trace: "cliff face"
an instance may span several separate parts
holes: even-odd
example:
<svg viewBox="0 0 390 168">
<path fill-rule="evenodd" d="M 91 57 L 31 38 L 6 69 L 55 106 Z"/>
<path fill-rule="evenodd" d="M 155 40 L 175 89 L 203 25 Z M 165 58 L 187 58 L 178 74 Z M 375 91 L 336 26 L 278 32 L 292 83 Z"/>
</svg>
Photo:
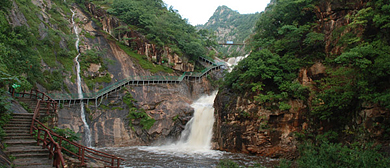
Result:
<svg viewBox="0 0 390 168">
<path fill-rule="evenodd" d="M 94 102 L 89 104 L 85 105 L 87 121 L 92 134 L 92 145 L 97 147 L 116 146 L 128 146 L 149 144 L 156 141 L 166 139 L 175 139 L 179 136 L 185 125 L 192 116 L 193 109 L 190 105 L 194 99 L 205 93 L 210 93 L 213 89 L 208 81 L 204 78 L 202 82 L 183 82 L 179 84 L 158 84 L 146 86 L 128 86 L 113 94 L 103 100 L 98 108 L 94 107 Z M 85 12 L 77 7 L 73 9 L 76 13 L 75 17 L 82 21 L 78 24 L 80 32 L 87 34 L 93 35 L 93 38 L 88 38 L 82 34 L 81 36 L 83 43 L 80 43 L 80 51 L 83 52 L 90 49 L 95 48 L 105 52 L 103 57 L 108 60 L 112 60 L 107 66 L 107 70 L 100 71 L 101 66 L 92 64 L 87 71 L 83 72 L 93 76 L 104 76 L 104 73 L 109 73 L 111 78 L 112 83 L 130 76 L 145 76 L 172 75 L 160 72 L 153 74 L 139 66 L 135 60 L 126 54 L 104 31 L 118 39 L 132 39 L 123 41 L 139 54 L 145 54 L 149 61 L 157 60 L 157 63 L 162 63 L 163 56 L 167 56 L 169 63 L 174 63 L 174 69 L 182 71 L 193 71 L 194 67 L 192 64 L 184 63 L 178 55 L 170 55 L 170 48 L 158 49 L 154 44 L 150 44 L 142 35 L 135 31 L 130 29 L 118 34 L 113 33 L 116 28 L 125 25 L 114 17 L 108 16 L 104 10 L 95 8 L 94 4 L 85 4 L 90 13 Z M 59 127 L 64 128 L 69 128 L 84 135 L 84 125 L 81 119 L 79 104 L 73 105 L 64 104 L 62 109 L 59 112 Z M 135 107 L 144 109 L 147 115 L 156 121 L 150 129 L 144 129 L 139 120 L 131 121 L 128 117 L 130 108 L 124 102 L 124 96 L 129 93 L 133 96 Z M 95 92 L 99 90 L 97 86 L 92 90 L 84 83 L 82 83 L 84 92 Z M 90 17 L 97 18 L 102 24 L 103 32 L 97 25 Z M 101 84 L 101 86 L 106 86 L 109 84 Z M 131 122 L 132 127 L 128 124 Z"/>
<path fill-rule="evenodd" d="M 95 102 L 91 101 L 85 104 L 86 118 L 92 134 L 92 146 L 102 147 L 109 146 L 127 146 L 149 144 L 160 139 L 177 138 L 192 115 L 193 110 L 190 106 L 193 100 L 204 94 L 211 93 L 214 89 L 205 77 L 201 82 L 184 81 L 179 84 L 158 84 L 146 86 L 128 86 L 98 101 L 99 107 L 95 107 Z M 116 28 L 127 27 L 114 17 L 108 16 L 104 10 L 95 8 L 94 5 L 86 3 L 87 12 L 75 4 L 70 8 L 75 12 L 74 20 L 77 26 L 76 31 L 80 33 L 80 52 L 84 54 L 79 58 L 80 62 L 84 62 L 88 51 L 95 50 L 101 53 L 95 59 L 103 60 L 98 64 L 92 63 L 87 65 L 81 72 L 82 79 L 81 83 L 83 92 L 88 93 L 95 92 L 107 86 L 130 76 L 158 76 L 181 75 L 183 71 L 194 71 L 194 66 L 175 54 L 171 54 L 171 48 L 158 48 L 147 40 L 143 35 L 131 29 L 127 29 L 118 34 L 114 33 Z M 38 0 L 33 0 L 29 7 L 40 11 L 35 13 L 38 19 L 37 27 L 41 40 L 48 36 L 48 29 L 57 32 L 49 35 L 57 37 L 61 48 L 74 51 L 70 46 L 74 46 L 75 33 L 71 19 L 72 13 L 67 7 L 68 3 L 64 1 Z M 44 60 L 40 60 L 41 70 L 49 72 L 60 68 L 64 86 L 67 90 L 48 91 L 45 87 L 37 84 L 38 89 L 45 92 L 58 93 L 77 93 L 77 84 L 75 80 L 76 72 L 76 63 L 72 64 L 71 72 L 63 70 L 62 57 L 49 53 L 50 59 L 56 63 L 49 64 Z M 58 128 L 69 128 L 84 136 L 84 126 L 80 115 L 80 104 L 72 102 L 62 102 L 58 114 Z M 162 72 L 153 73 L 142 68 L 136 59 L 128 55 L 117 43 L 116 39 L 121 40 L 135 52 L 156 64 L 166 64 L 181 72 L 169 74 Z M 147 115 L 156 121 L 150 129 L 143 128 L 142 123 L 138 120 L 131 121 L 128 117 L 131 109 L 124 102 L 124 97 L 129 94 L 132 96 L 134 106 L 139 109 L 143 109 Z M 30 17 L 19 11 L 19 6 L 15 3 L 9 15 L 9 23 L 15 26 L 25 25 L 30 28 L 35 25 L 28 25 Z M 59 29 L 57 25 L 52 22 L 50 12 L 55 11 L 56 16 L 59 20 L 63 20 L 63 29 Z M 94 82 L 94 87 L 88 86 L 88 80 L 108 76 L 110 82 Z M 73 52 L 69 55 L 71 61 L 78 53 Z M 61 8 L 56 5 L 62 4 Z M 92 78 L 87 80 L 86 76 Z M 72 39 L 67 41 L 65 38 Z M 129 126 L 130 121 L 132 126 Z"/>
<path fill-rule="evenodd" d="M 119 40 L 124 42 L 128 46 L 139 53 L 137 54 L 146 55 L 149 61 L 152 61 L 158 64 L 162 64 L 167 63 L 162 60 L 166 59 L 168 62 L 168 64 L 172 64 L 173 69 L 180 71 L 194 71 L 194 65 L 188 62 L 188 60 L 183 60 L 183 58 L 172 52 L 170 48 L 166 47 L 162 48 L 158 48 L 155 44 L 153 44 L 149 41 L 141 34 L 128 27 L 125 23 L 121 22 L 115 17 L 108 15 L 106 11 L 100 8 L 96 8 L 94 4 L 89 3 L 85 3 L 85 5 L 88 10 L 93 16 L 90 16 L 99 20 L 102 24 L 102 29 L 109 34 Z"/>
<path fill-rule="evenodd" d="M 226 89 L 220 89 L 214 104 L 216 121 L 214 128 L 213 147 L 216 149 L 237 152 L 242 152 L 274 157 L 281 157 L 294 158 L 297 154 L 296 152 L 298 143 L 297 138 L 294 134 L 310 129 L 309 127 L 311 120 L 306 117 L 312 107 L 313 94 L 304 101 L 296 99 L 292 99 L 287 103 L 292 107 L 288 110 L 283 111 L 267 108 L 270 106 L 254 101 L 254 94 L 250 91 L 243 93 L 238 93 L 232 90 Z M 350 20 L 346 16 L 354 13 L 365 6 L 364 2 L 354 2 L 348 3 L 321 1 L 320 5 L 316 7 L 316 14 L 319 19 L 316 27 L 317 31 L 325 34 L 325 51 L 327 55 L 339 55 L 345 47 L 341 46 L 335 45 L 340 39 L 341 35 L 353 31 L 359 32 L 359 27 L 356 29 L 344 29 L 340 32 L 339 28 L 349 24 Z M 370 138 L 376 138 L 380 137 L 384 130 L 375 125 L 381 122 L 388 115 L 383 108 L 373 104 L 366 103 L 356 117 L 351 121 L 352 125 L 361 126 L 370 134 Z M 310 67 L 300 69 L 297 80 L 302 85 L 308 87 L 312 92 L 317 89 L 314 80 L 319 80 L 327 75 L 326 71 L 327 67 L 320 62 L 316 62 Z M 322 122 L 314 125 L 321 125 L 319 131 L 326 131 L 326 125 L 331 123 Z M 347 132 L 350 129 L 346 128 Z"/>
<path fill-rule="evenodd" d="M 193 114 L 193 109 L 190 105 L 194 99 L 204 93 L 206 94 L 211 93 L 213 89 L 207 81 L 203 79 L 202 83 L 183 82 L 180 84 L 160 84 L 145 86 L 128 86 L 104 99 L 100 107 L 96 109 L 92 103 L 86 105 L 86 118 L 92 133 L 92 145 L 98 147 L 114 146 L 118 147 L 123 146 L 148 145 L 154 142 L 163 142 L 166 140 L 174 140 L 180 136 L 182 130 Z M 64 108 L 59 111 L 59 126 L 63 128 L 69 128 L 84 135 L 84 126 L 80 114 L 80 105 L 78 104 L 69 106 L 64 103 Z M 150 129 L 144 129 L 139 120 L 131 121 L 128 117 L 130 108 L 124 103 L 124 97 L 126 93 L 130 93 L 134 99 L 134 103 L 135 107 L 144 109 L 146 113 L 156 121 Z M 130 121 L 132 126 L 129 126 Z"/>
</svg>

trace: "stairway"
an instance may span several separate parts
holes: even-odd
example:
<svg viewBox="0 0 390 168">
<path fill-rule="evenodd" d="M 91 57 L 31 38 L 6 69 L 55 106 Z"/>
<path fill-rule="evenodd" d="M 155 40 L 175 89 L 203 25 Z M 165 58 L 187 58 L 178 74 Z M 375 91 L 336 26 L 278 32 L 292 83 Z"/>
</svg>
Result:
<svg viewBox="0 0 390 168">
<path fill-rule="evenodd" d="M 31 99 L 27 97 L 19 97 L 17 98 L 19 102 L 23 102 L 24 103 L 30 108 L 32 113 L 33 113 L 37 105 L 37 100 L 35 99 Z M 42 118 L 48 115 L 46 114 L 47 110 L 47 103 L 43 102 L 41 102 L 39 111 L 40 109 L 39 115 L 40 113 L 40 118 Z"/>
<path fill-rule="evenodd" d="M 16 168 L 47 168 L 52 167 L 52 161 L 49 157 L 49 151 L 46 149 L 42 149 L 42 146 L 37 146 L 37 142 L 30 133 L 29 134 L 33 115 L 32 113 L 22 113 L 20 114 L 13 114 L 13 118 L 9 122 L 4 128 L 7 135 L 4 139 L 3 143 L 7 144 L 8 148 L 4 151 L 9 157 L 14 158 L 13 163 Z"/>
</svg>

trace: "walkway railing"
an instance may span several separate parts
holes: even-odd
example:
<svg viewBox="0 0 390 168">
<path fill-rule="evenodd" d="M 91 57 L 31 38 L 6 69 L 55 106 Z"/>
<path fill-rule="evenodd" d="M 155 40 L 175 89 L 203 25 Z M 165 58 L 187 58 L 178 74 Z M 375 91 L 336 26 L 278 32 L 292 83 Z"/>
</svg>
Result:
<svg viewBox="0 0 390 168">
<path fill-rule="evenodd" d="M 31 91 L 29 92 L 24 91 L 22 92 L 15 92 L 17 91 L 13 88 L 11 86 L 9 92 L 11 93 L 13 97 L 27 97 L 27 95 L 30 99 L 34 98 L 41 101 L 42 102 L 46 103 L 47 105 L 45 109 L 46 110 L 46 114 L 49 114 L 51 110 L 54 113 L 56 113 L 58 108 L 58 102 L 54 100 L 48 95 L 47 94 L 36 89 L 29 90 Z"/>
<path fill-rule="evenodd" d="M 39 116 L 40 106 L 42 100 L 38 100 L 36 108 L 35 108 L 33 117 L 30 130 L 30 134 L 33 135 L 36 130 L 36 134 L 37 138 L 37 143 L 39 146 L 41 141 L 42 143 L 42 147 L 48 149 L 49 151 L 49 159 L 53 159 L 53 164 L 51 165 L 57 168 L 62 167 L 60 166 L 65 167 L 65 162 L 61 151 L 62 147 L 57 143 L 56 142 L 51 135 L 49 129 L 37 120 L 38 116 Z M 44 135 L 42 136 L 41 134 L 43 131 Z M 36 126 L 35 125 L 36 123 L 40 125 Z M 47 129 L 42 129 L 42 127 L 46 128 Z"/>
<path fill-rule="evenodd" d="M 71 141 L 55 133 L 50 129 L 43 124 L 38 120 L 41 110 L 47 110 L 45 114 L 49 114 L 51 109 L 51 112 L 56 113 L 57 111 L 57 102 L 52 99 L 46 94 L 37 90 L 32 90 L 28 92 L 17 93 L 13 88 L 10 91 L 14 97 L 22 97 L 37 98 L 37 104 L 35 109 L 30 129 L 30 134 L 32 135 L 36 133 L 38 146 L 42 141 L 42 147 L 49 149 L 49 158 L 53 160 L 53 167 L 65 167 L 65 164 L 62 152 L 62 150 L 66 151 L 72 155 L 80 160 L 81 166 L 85 166 L 88 159 L 92 159 L 103 162 L 105 165 L 105 167 L 112 167 L 112 168 L 120 166 L 120 161 L 125 159 L 117 157 L 113 155 L 95 150 Z M 75 153 L 66 148 L 62 147 L 63 141 L 74 147 L 78 149 L 78 152 Z M 46 103 L 48 104 L 47 108 L 41 106 L 42 103 Z"/>
<path fill-rule="evenodd" d="M 207 74 L 209 71 L 217 69 L 226 64 L 221 62 L 215 63 L 215 62 L 203 57 L 199 57 L 199 61 L 202 61 L 211 66 L 206 66 L 206 68 L 200 72 L 185 72 L 180 76 L 131 76 L 116 82 L 94 93 L 83 93 L 83 97 L 81 100 L 77 94 L 49 94 L 54 100 L 61 101 L 72 101 L 77 102 L 75 101 L 91 100 L 95 100 L 95 102 L 100 98 L 126 85 L 137 85 L 165 83 L 179 83 L 186 79 L 194 78 L 199 79 Z"/>
</svg>

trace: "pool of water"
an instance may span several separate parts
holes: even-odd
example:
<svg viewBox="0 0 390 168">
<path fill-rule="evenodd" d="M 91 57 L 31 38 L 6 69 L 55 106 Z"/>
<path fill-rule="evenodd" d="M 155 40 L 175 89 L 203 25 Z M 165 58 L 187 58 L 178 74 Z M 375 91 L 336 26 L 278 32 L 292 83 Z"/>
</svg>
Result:
<svg viewBox="0 0 390 168">
<path fill-rule="evenodd" d="M 268 167 L 272 167 L 278 163 L 278 160 L 265 157 L 249 155 L 245 154 L 237 153 L 233 153 L 221 151 L 205 149 L 183 147 L 183 145 L 169 145 L 165 146 L 160 146 L 156 147 L 148 146 L 120 147 L 116 148 L 112 147 L 106 148 L 99 148 L 99 150 L 109 153 L 113 154 L 126 160 L 122 162 L 122 166 L 127 168 L 138 167 L 170 168 L 177 167 L 195 168 L 202 167 L 207 168 L 212 167 L 216 167 L 220 160 L 228 159 L 237 163 L 243 166 L 252 166 L 257 163 L 263 166 Z"/>
</svg>

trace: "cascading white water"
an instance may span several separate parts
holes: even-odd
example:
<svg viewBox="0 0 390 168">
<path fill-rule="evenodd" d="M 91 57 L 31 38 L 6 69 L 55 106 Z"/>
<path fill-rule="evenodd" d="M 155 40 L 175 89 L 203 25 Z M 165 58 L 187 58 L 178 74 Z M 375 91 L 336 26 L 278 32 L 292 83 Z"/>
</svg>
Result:
<svg viewBox="0 0 390 168">
<path fill-rule="evenodd" d="M 80 55 L 79 46 L 79 40 L 80 42 L 79 34 L 77 30 L 77 27 L 74 21 L 75 12 L 71 9 L 72 15 L 72 22 L 75 34 L 76 34 L 77 39 L 75 44 L 77 51 L 78 54 L 75 59 L 77 70 L 76 75 L 77 73 L 77 79 L 78 97 L 79 99 L 83 99 L 83 94 L 81 84 L 80 68 L 80 64 L 78 60 Z M 86 122 L 84 104 L 82 100 L 80 104 L 81 108 L 80 109 L 81 113 L 81 117 L 84 125 L 85 139 L 84 141 L 86 146 L 89 147 L 91 146 L 91 132 L 88 123 Z"/>
<path fill-rule="evenodd" d="M 261 163 L 262 166 L 271 167 L 277 165 L 277 161 L 269 158 L 242 154 L 225 152 L 216 150 L 211 150 L 211 146 L 212 130 L 215 118 L 214 117 L 214 112 L 213 103 L 217 94 L 217 90 L 210 95 L 203 96 L 197 100 L 191 105 L 195 110 L 193 118 L 186 124 L 185 129 L 182 133 L 181 138 L 178 142 L 167 145 L 159 146 L 138 146 L 130 147 L 108 148 L 99 149 L 102 150 L 117 154 L 124 158 L 125 158 L 124 165 L 125 168 L 130 167 L 216 167 L 218 163 L 221 159 L 227 159 L 232 160 L 246 166 L 251 167 L 255 164 Z M 244 56 L 239 58 L 235 58 L 235 65 L 247 56 Z M 229 68 L 234 65 L 228 64 Z"/>
<path fill-rule="evenodd" d="M 239 62 L 249 56 L 249 54 L 248 54 L 244 56 L 233 57 L 228 59 L 227 64 L 229 68 L 229 72 L 231 72 L 234 66 L 238 65 Z"/>
<path fill-rule="evenodd" d="M 211 147 L 212 130 L 215 119 L 214 116 L 214 110 L 213 106 L 214 100 L 217 94 L 217 91 L 214 91 L 211 95 L 207 95 L 203 96 L 197 100 L 191 105 L 195 110 L 194 115 L 191 120 L 187 123 L 186 127 L 182 134 L 182 136 L 178 144 L 182 145 L 183 147 L 199 149 L 210 149 Z"/>
<path fill-rule="evenodd" d="M 211 95 L 205 95 L 201 97 L 197 100 L 191 105 L 195 110 L 194 115 L 190 121 L 186 124 L 185 129 L 182 133 L 181 138 L 178 142 L 167 145 L 162 146 L 144 147 L 140 147 L 137 149 L 144 151 L 150 152 L 158 154 L 167 154 L 174 155 L 178 157 L 203 157 L 218 158 L 223 154 L 219 151 L 211 150 L 211 146 L 212 130 L 215 119 L 214 118 L 214 112 L 213 103 L 217 93 L 215 90 Z"/>
</svg>

